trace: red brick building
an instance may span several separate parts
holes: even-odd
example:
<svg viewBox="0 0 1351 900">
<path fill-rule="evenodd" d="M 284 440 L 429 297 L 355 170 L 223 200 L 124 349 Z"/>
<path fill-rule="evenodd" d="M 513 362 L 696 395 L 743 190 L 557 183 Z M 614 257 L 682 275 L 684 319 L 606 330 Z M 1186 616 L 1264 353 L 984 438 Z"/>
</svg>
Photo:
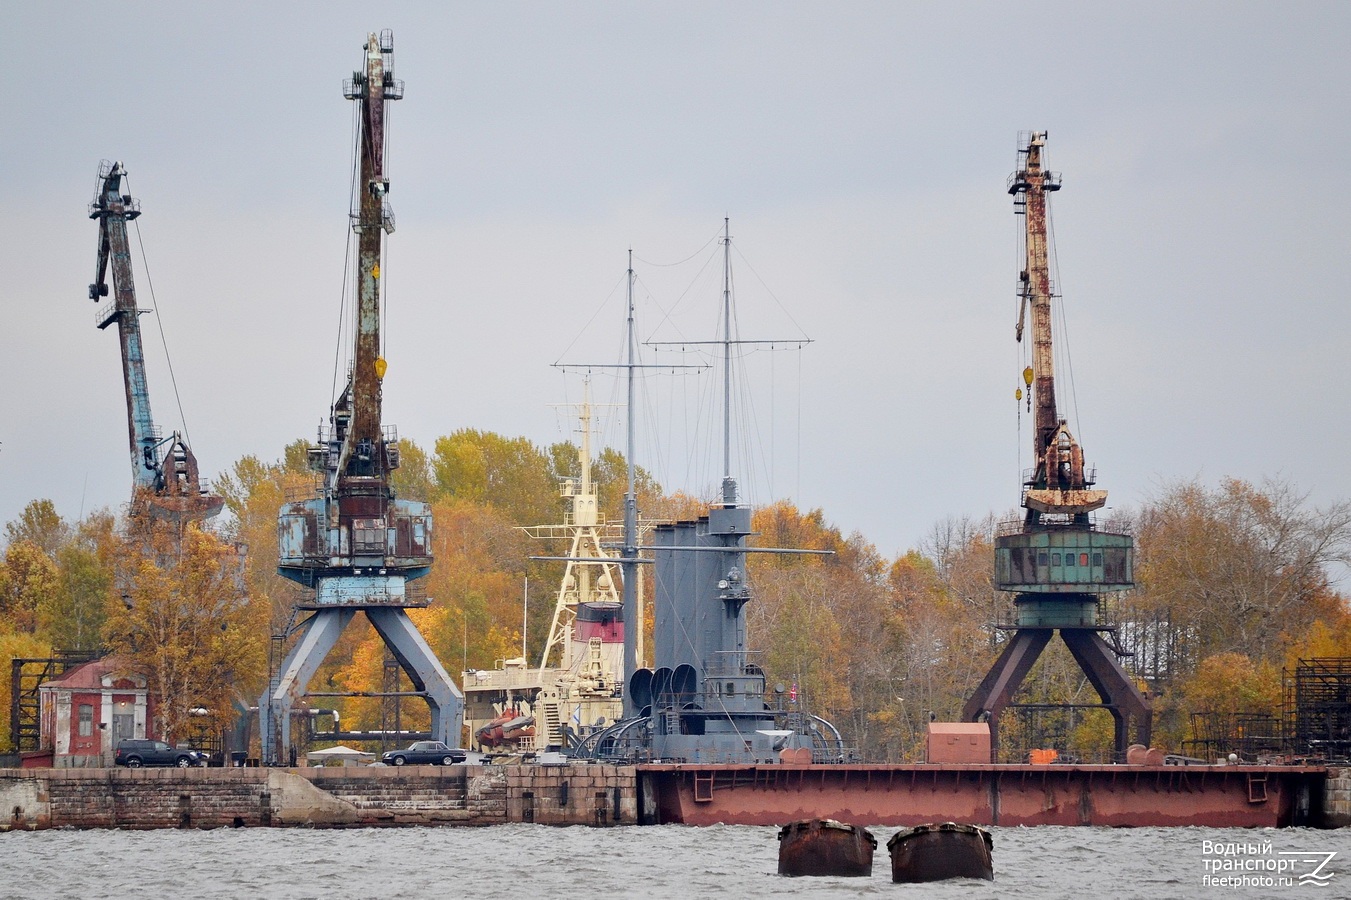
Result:
<svg viewBox="0 0 1351 900">
<path fill-rule="evenodd" d="M 131 738 L 153 738 L 154 707 L 149 698 L 145 679 L 130 672 L 117 656 L 87 662 L 68 671 L 60 678 L 40 685 L 40 753 L 34 761 L 48 755 L 51 765 L 58 768 L 111 766 L 118 741 Z"/>
</svg>

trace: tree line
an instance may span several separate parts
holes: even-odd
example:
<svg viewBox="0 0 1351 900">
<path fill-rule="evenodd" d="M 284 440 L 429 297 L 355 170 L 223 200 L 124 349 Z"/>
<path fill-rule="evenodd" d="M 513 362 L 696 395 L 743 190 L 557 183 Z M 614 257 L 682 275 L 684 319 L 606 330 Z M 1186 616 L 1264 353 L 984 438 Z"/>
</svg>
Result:
<svg viewBox="0 0 1351 900">
<path fill-rule="evenodd" d="M 160 728 L 172 741 L 203 708 L 218 727 L 255 702 L 267 683 L 270 637 L 288 629 L 300 589 L 276 575 L 278 509 L 316 490 L 303 441 L 295 441 L 270 463 L 247 455 L 215 481 L 229 514 L 212 526 L 173 527 L 100 511 L 68 523 L 48 500 L 34 500 L 4 529 L 5 551 L 0 567 L 0 665 L 60 649 L 118 652 L 146 676 L 160 703 Z M 922 760 L 925 727 L 930 719 L 953 720 L 1005 644 L 1013 599 L 993 586 L 993 537 L 999 516 L 949 518 L 934 524 L 918 546 L 890 559 L 859 533 L 845 534 L 819 509 L 804 511 L 782 500 L 753 511 L 759 545 L 834 551 L 829 555 L 752 554 L 750 561 L 749 640 L 771 684 L 793 684 L 812 711 L 831 719 L 865 760 Z M 1154 701 L 1156 744 L 1176 751 L 1198 736 L 1194 713 L 1279 715 L 1285 702 L 1283 675 L 1300 658 L 1351 656 L 1351 613 L 1333 578 L 1351 552 L 1351 502 L 1315 508 L 1295 487 L 1278 479 L 1253 484 L 1231 479 L 1211 487 L 1194 480 L 1165 484 L 1133 511 L 1114 513 L 1111 525 L 1136 535 L 1136 590 L 1103 601 L 1127 667 Z M 428 605 L 409 612 L 448 671 L 494 667 L 525 652 L 532 665 L 546 640 L 562 564 L 530 558 L 559 550 L 532 540 L 520 527 L 559 521 L 564 508 L 558 482 L 578 475 L 577 448 L 566 442 L 541 447 L 525 439 L 465 428 L 435 440 L 430 452 L 405 439 L 392 484 L 397 495 L 432 505 L 434 566 L 419 585 Z M 1051 746 L 1084 759 L 1101 758 L 1111 745 L 1111 721 L 1104 710 L 1084 709 L 1004 717 L 1000 742 L 1007 747 Z M 388 691 L 384 646 L 364 619 L 357 619 L 320 668 L 311 691 Z M 1096 703 L 1098 699 L 1064 647 L 1054 641 L 1023 684 L 1017 703 Z M 640 469 L 637 484 L 639 512 L 647 522 L 693 517 L 707 508 L 702 499 L 669 491 Z M 606 448 L 592 464 L 602 508 L 618 518 L 627 479 L 623 454 Z M 345 722 L 356 728 L 380 728 L 379 699 L 333 699 Z M 426 707 L 409 703 L 402 711 L 405 728 L 425 724 Z M 0 679 L 0 698 L 9 709 L 9 677 Z M 532 597 L 523 623 L 523 588 L 528 578 Z"/>
</svg>

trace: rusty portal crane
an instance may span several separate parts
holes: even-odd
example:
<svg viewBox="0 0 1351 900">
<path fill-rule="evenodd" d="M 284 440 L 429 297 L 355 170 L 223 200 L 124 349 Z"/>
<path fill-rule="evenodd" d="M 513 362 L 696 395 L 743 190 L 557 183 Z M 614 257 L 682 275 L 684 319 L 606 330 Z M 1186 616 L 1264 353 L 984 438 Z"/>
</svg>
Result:
<svg viewBox="0 0 1351 900">
<path fill-rule="evenodd" d="M 148 511 L 154 516 L 178 523 L 215 516 L 223 508 L 223 499 L 204 488 L 200 481 L 197 461 L 184 436 L 176 430 L 166 439 L 154 424 L 146 377 L 142 341 L 126 223 L 140 216 L 139 202 L 123 191 L 124 167 L 120 161 L 100 163 L 97 192 L 89 208 L 89 217 L 100 222 L 95 282 L 89 285 L 89 298 L 96 302 L 109 295 L 108 270 L 112 268 L 113 298 L 97 309 L 95 323 L 101 331 L 116 322 L 120 342 L 129 431 L 133 486 L 132 515 Z"/>
<path fill-rule="evenodd" d="M 1093 489 L 1093 476 L 1084 466 L 1083 451 L 1057 409 L 1052 352 L 1051 304 L 1054 296 L 1048 261 L 1047 194 L 1060 188 L 1059 176 L 1042 168 L 1046 133 L 1033 132 L 1019 149 L 1019 166 L 1010 179 L 1008 191 L 1015 197 L 1015 210 L 1025 218 L 1025 266 L 1020 275 L 1020 312 L 1016 336 L 1021 342 L 1027 313 L 1031 312 L 1032 364 L 1023 374 L 1035 410 L 1033 428 L 1035 469 L 1024 484 L 1022 506 L 1027 510 L 1021 523 L 1002 529 L 995 542 L 997 588 L 1015 593 L 1016 624 L 1007 646 L 962 711 L 965 721 L 989 721 L 993 753 L 997 753 L 999 716 L 1057 630 L 1115 720 L 1115 750 L 1122 757 L 1132 739 L 1148 746 L 1151 729 L 1151 703 L 1136 687 L 1101 634 L 1113 630 L 1098 621 L 1098 600 L 1101 594 L 1132 589 L 1132 536 L 1098 527 L 1090 515 L 1105 505 L 1108 492 Z"/>
<path fill-rule="evenodd" d="M 460 742 L 464 698 L 405 611 L 427 603 L 408 593 L 406 584 L 428 573 L 431 563 L 431 514 L 428 504 L 394 498 L 389 475 L 399 464 L 397 432 L 381 422 L 382 381 L 386 363 L 380 356 L 380 288 L 383 232 L 393 232 L 394 220 L 387 199 L 389 183 L 384 171 L 386 102 L 401 99 L 404 83 L 394 78 L 392 33 L 370 34 L 364 48 L 364 65 L 344 86 L 344 96 L 360 104 L 358 146 L 360 170 L 351 216 L 358 244 L 356 320 L 354 358 L 348 383 L 332 408 L 329 424 L 320 429 L 318 445 L 309 449 L 309 466 L 324 476 L 318 497 L 284 505 L 279 516 L 279 575 L 314 590 L 313 598 L 300 606 L 312 611 L 259 703 L 263 762 L 278 765 L 282 748 L 290 747 L 290 710 L 355 614 L 363 611 L 381 637 L 431 711 L 431 737 L 453 746 Z"/>
</svg>

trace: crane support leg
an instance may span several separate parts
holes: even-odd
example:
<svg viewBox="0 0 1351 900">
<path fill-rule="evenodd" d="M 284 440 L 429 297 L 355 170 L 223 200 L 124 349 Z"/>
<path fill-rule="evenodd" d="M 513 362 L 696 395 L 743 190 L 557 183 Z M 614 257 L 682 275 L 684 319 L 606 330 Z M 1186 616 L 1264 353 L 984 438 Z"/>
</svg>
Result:
<svg viewBox="0 0 1351 900">
<path fill-rule="evenodd" d="M 1113 715 L 1115 722 L 1115 749 L 1122 760 L 1129 744 L 1132 724 L 1135 732 L 1134 742 L 1149 747 L 1152 730 L 1152 708 L 1150 702 L 1137 688 L 1101 635 L 1095 631 L 1075 629 L 1062 629 L 1061 636 L 1082 670 Z"/>
<path fill-rule="evenodd" d="M 423 692 L 430 708 L 432 739 L 441 741 L 450 746 L 460 746 L 464 707 L 463 694 L 455 684 L 404 609 L 397 607 L 371 607 L 366 609 L 367 616 L 412 682 L 416 690 Z"/>
<path fill-rule="evenodd" d="M 997 758 L 999 714 L 1009 702 L 1053 636 L 1053 629 L 1021 629 L 1016 632 L 1003 652 L 964 707 L 962 715 L 964 721 L 978 721 L 984 716 L 990 727 L 992 762 Z"/>
<path fill-rule="evenodd" d="M 259 701 L 261 749 L 262 759 L 265 765 L 278 765 L 281 761 L 280 754 L 290 748 L 290 711 L 296 699 L 304 693 L 306 686 L 354 616 L 356 611 L 350 609 L 320 609 L 305 623 L 301 636 L 283 661 L 277 681 Z M 278 743 L 277 730 L 280 726 L 280 738 Z"/>
</svg>

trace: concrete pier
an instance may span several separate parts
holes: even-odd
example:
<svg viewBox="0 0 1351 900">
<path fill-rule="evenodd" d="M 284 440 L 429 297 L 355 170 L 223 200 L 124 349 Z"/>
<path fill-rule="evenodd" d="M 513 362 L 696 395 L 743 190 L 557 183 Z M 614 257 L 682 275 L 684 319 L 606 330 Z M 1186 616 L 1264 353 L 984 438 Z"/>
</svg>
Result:
<svg viewBox="0 0 1351 900">
<path fill-rule="evenodd" d="M 512 822 L 601 826 L 637 823 L 637 781 L 633 767 L 597 766 L 540 767 L 536 766 L 410 766 L 402 767 L 326 768 L 0 769 L 0 830 L 64 827 L 140 829 L 242 827 L 358 827 L 417 825 L 491 825 Z"/>
</svg>

